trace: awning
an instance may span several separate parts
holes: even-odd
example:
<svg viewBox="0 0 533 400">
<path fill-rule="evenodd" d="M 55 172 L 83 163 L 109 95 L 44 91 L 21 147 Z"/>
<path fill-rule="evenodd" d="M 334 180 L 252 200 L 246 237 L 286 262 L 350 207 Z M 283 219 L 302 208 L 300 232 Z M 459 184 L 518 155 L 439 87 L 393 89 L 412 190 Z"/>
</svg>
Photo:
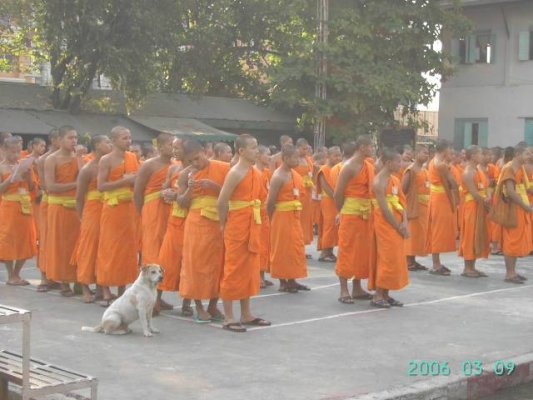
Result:
<svg viewBox="0 0 533 400">
<path fill-rule="evenodd" d="M 204 141 L 233 141 L 237 135 L 217 129 L 199 121 L 194 119 L 148 116 L 132 115 L 128 117 L 139 124 L 160 132 L 164 132 L 180 136 L 193 138 Z"/>
<path fill-rule="evenodd" d="M 0 109 L 0 132 L 10 132 L 14 134 L 43 135 L 48 134 L 54 127 L 39 119 L 27 112 L 28 111 L 20 110 Z"/>
</svg>

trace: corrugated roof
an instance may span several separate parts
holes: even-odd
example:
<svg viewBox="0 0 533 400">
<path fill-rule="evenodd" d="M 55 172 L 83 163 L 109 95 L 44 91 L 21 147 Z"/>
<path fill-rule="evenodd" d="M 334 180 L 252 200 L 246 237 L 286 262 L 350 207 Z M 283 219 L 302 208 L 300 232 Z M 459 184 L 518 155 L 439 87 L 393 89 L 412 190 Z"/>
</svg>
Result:
<svg viewBox="0 0 533 400">
<path fill-rule="evenodd" d="M 48 124 L 27 112 L 23 110 L 10 110 L 0 109 L 0 131 L 16 133 L 17 134 L 25 134 L 34 135 L 47 134 L 55 127 Z"/>
<path fill-rule="evenodd" d="M 461 7 L 478 6 L 496 4 L 500 4 L 516 2 L 524 1 L 526 0 L 461 0 Z M 443 6 L 448 7 L 452 5 L 454 1 L 448 0 L 442 0 L 441 3 Z"/>
<path fill-rule="evenodd" d="M 138 123 L 160 132 L 166 132 L 180 136 L 193 137 L 200 140 L 215 141 L 213 140 L 232 141 L 237 135 L 214 128 L 199 121 L 194 119 L 184 118 L 175 118 L 151 116 L 131 115 L 129 118 Z"/>
</svg>

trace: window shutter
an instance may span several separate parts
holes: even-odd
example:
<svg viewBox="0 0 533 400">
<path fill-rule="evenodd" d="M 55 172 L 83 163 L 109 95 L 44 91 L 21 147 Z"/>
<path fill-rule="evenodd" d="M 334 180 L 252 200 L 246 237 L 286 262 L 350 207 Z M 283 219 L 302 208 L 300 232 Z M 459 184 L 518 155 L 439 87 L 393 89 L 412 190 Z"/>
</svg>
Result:
<svg viewBox="0 0 533 400">
<path fill-rule="evenodd" d="M 494 64 L 496 60 L 496 34 L 492 33 L 490 37 L 490 49 L 491 53 L 490 58 L 490 64 Z"/>
<path fill-rule="evenodd" d="M 526 61 L 530 60 L 530 33 L 529 31 L 519 32 L 519 53 L 518 57 L 520 61 Z"/>
<path fill-rule="evenodd" d="M 451 40 L 450 47 L 450 52 L 452 56 L 453 57 L 458 60 L 460 59 L 460 54 L 459 39 L 455 39 L 455 38 Z"/>
<path fill-rule="evenodd" d="M 476 35 L 470 35 L 466 40 L 466 54 L 465 61 L 467 64 L 471 64 L 476 62 L 477 58 L 476 57 L 477 52 L 476 45 Z"/>
<path fill-rule="evenodd" d="M 533 145 L 533 119 L 526 119 L 525 122 L 525 128 L 524 139 L 528 145 Z"/>
<path fill-rule="evenodd" d="M 472 123 L 470 122 L 465 122 L 464 125 L 464 140 L 463 147 L 465 148 L 471 145 L 472 143 Z"/>
<path fill-rule="evenodd" d="M 484 147 L 488 147 L 488 123 L 487 121 L 483 121 L 479 123 L 478 140 L 478 145 Z"/>
</svg>

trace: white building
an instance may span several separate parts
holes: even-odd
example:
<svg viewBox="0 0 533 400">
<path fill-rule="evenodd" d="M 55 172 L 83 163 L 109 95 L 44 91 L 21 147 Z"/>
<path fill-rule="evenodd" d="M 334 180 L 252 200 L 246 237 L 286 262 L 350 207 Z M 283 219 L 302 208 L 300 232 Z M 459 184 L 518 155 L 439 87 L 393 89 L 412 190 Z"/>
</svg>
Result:
<svg viewBox="0 0 533 400">
<path fill-rule="evenodd" d="M 449 139 L 457 148 L 477 144 L 483 146 L 510 146 L 524 140 L 533 146 L 533 0 L 463 0 L 464 13 L 472 21 L 473 29 L 471 35 L 465 38 L 443 38 L 443 49 L 452 53 L 458 61 L 456 74 L 442 84 L 440 95 L 439 120 L 439 137 Z"/>
</svg>

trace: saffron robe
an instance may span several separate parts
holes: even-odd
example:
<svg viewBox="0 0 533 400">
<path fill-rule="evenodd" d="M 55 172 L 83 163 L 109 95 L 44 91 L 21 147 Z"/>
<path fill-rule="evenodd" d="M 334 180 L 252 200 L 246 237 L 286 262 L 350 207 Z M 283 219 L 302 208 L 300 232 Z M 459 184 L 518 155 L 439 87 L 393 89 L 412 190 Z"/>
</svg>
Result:
<svg viewBox="0 0 533 400">
<path fill-rule="evenodd" d="M 337 215 L 337 211 L 334 199 L 326 194 L 320 183 L 320 177 L 322 176 L 329 186 L 334 190 L 335 184 L 332 178 L 332 167 L 325 165 L 320 168 L 317 177 L 317 192 L 321 194 L 320 206 L 321 210 L 320 221 L 318 225 L 319 229 L 317 248 L 317 250 L 332 248 L 337 245 L 338 237 L 337 227 L 335 221 Z"/>
<path fill-rule="evenodd" d="M 313 228 L 313 206 L 312 191 L 314 184 L 312 179 L 313 175 L 313 166 L 312 161 L 308 158 L 306 158 L 307 165 L 298 165 L 294 170 L 301 176 L 304 187 L 304 191 L 301 198 L 302 205 L 301 220 L 300 218 L 304 236 L 304 242 L 306 245 L 312 243 L 314 237 Z"/>
<path fill-rule="evenodd" d="M 262 172 L 262 188 L 260 200 L 261 200 L 261 231 L 260 254 L 260 264 L 262 272 L 268 272 L 270 269 L 270 222 L 266 208 L 266 202 L 270 185 L 271 176 L 272 176 L 270 169 L 264 168 Z"/>
<path fill-rule="evenodd" d="M 430 191 L 429 186 L 428 174 L 426 168 L 421 168 L 418 172 L 414 172 L 410 166 L 403 172 L 411 174 L 409 192 L 407 198 L 407 204 L 406 208 L 408 215 L 408 224 L 409 236 L 405 241 L 405 252 L 407 256 L 427 256 L 426 242 L 428 226 L 428 208 Z M 416 205 L 416 214 L 409 216 L 409 209 L 413 209 Z M 414 206 L 410 206 L 410 202 L 417 202 Z"/>
</svg>

